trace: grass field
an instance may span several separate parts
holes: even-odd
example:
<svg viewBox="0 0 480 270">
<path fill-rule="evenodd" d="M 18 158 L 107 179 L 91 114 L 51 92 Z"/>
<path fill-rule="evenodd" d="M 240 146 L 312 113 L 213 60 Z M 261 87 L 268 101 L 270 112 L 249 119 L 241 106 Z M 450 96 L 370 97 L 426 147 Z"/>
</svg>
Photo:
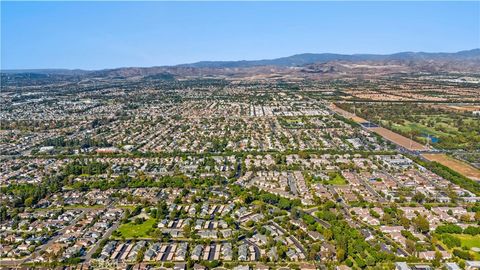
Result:
<svg viewBox="0 0 480 270">
<path fill-rule="evenodd" d="M 431 161 L 435 161 L 469 178 L 473 180 L 480 180 L 480 170 L 466 163 L 459 160 L 453 158 L 444 154 L 423 154 L 422 156 L 427 159 Z"/>
<path fill-rule="evenodd" d="M 473 255 L 475 260 L 480 260 L 480 253 L 472 251 L 471 248 L 476 247 L 480 247 L 480 235 L 472 236 L 473 235 L 463 234 L 452 234 L 452 236 L 454 236 L 459 239 L 461 243 L 461 247 L 467 247 L 470 251 L 470 255 L 471 253 Z M 442 246 L 447 250 L 450 252 L 453 252 L 453 248 L 449 248 L 442 242 L 441 241 Z M 460 247 L 456 247 L 459 248 L 461 248 Z"/>
<path fill-rule="evenodd" d="M 122 234 L 120 235 L 126 238 L 126 239 L 135 238 L 139 238 L 148 237 L 148 231 L 152 229 L 152 225 L 155 223 L 155 219 L 150 218 L 141 224 L 135 224 L 132 220 L 132 222 L 125 224 L 123 224 L 116 230 Z"/>
<path fill-rule="evenodd" d="M 450 134 L 436 130 L 433 128 L 428 127 L 421 124 L 408 121 L 403 121 L 405 122 L 401 125 L 396 123 L 391 124 L 393 129 L 396 130 L 407 133 L 416 132 L 420 134 L 428 134 L 434 136 L 440 137 L 441 136 L 447 136 Z M 388 125 L 388 122 L 384 121 L 383 121 L 385 125 Z"/>
<path fill-rule="evenodd" d="M 480 235 L 473 236 L 466 234 L 455 234 L 455 236 L 459 238 L 461 242 L 461 245 L 466 247 L 470 249 L 473 247 L 475 247 L 480 248 Z M 471 255 L 472 253 L 475 257 L 475 260 L 480 260 L 480 254 L 477 252 L 475 252 L 471 251 Z"/>
<path fill-rule="evenodd" d="M 428 150 L 428 148 L 421 144 L 404 136 L 382 127 L 376 127 L 374 128 L 368 128 L 371 130 L 388 140 L 389 140 L 410 150 L 416 151 L 417 150 Z M 332 104 L 331 104 L 330 108 L 334 111 L 340 114 L 344 117 L 352 120 L 358 123 L 363 123 L 368 122 L 366 119 L 359 117 Z"/>
<path fill-rule="evenodd" d="M 475 247 L 480 248 L 480 235 L 472 236 L 473 235 L 463 234 L 455 234 L 455 236 L 459 238 L 461 240 L 462 246 L 465 246 L 470 249 L 470 248 Z"/>
<path fill-rule="evenodd" d="M 387 126 L 394 131 L 404 134 L 413 134 L 414 139 L 425 144 L 427 140 L 425 135 L 433 136 L 439 138 L 438 146 L 442 148 L 464 148 L 475 147 L 478 137 L 475 133 L 474 128 L 470 131 L 465 127 L 475 127 L 477 119 L 466 117 L 460 122 L 445 115 L 416 115 L 416 121 L 411 121 L 404 119 L 396 119 L 392 121 L 382 121 L 382 125 Z"/>
<path fill-rule="evenodd" d="M 344 177 L 338 174 L 335 177 L 330 180 L 327 181 L 328 184 L 333 185 L 346 185 L 347 183 L 347 182 Z"/>
<path fill-rule="evenodd" d="M 469 110 L 456 110 L 443 106 L 406 103 L 369 104 L 367 103 L 356 104 L 346 103 L 340 103 L 335 107 L 331 108 L 347 117 L 352 118 L 352 112 L 354 107 L 357 115 L 368 120 L 381 125 L 387 129 L 424 144 L 428 141 L 427 136 L 435 137 L 433 145 L 437 148 L 444 149 L 461 149 L 469 151 L 480 149 L 480 122 L 478 117 L 473 116 Z"/>
</svg>

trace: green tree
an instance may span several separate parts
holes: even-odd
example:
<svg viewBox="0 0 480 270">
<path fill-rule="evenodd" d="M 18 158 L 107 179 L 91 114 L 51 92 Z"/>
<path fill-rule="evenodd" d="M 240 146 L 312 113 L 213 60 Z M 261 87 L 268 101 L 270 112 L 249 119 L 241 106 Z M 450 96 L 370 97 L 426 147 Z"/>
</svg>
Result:
<svg viewBox="0 0 480 270">
<path fill-rule="evenodd" d="M 26 207 L 31 207 L 33 204 L 34 199 L 33 197 L 29 197 L 25 199 L 24 204 Z"/>
<path fill-rule="evenodd" d="M 346 256 L 345 250 L 341 248 L 340 248 L 336 250 L 338 251 L 337 252 L 336 257 L 339 262 L 342 262 L 345 258 L 345 254 Z"/>
<path fill-rule="evenodd" d="M 422 233 L 427 233 L 429 230 L 429 224 L 428 220 L 424 217 L 419 215 L 415 218 L 414 218 L 413 222 L 414 226 L 417 230 L 418 231 Z"/>
</svg>

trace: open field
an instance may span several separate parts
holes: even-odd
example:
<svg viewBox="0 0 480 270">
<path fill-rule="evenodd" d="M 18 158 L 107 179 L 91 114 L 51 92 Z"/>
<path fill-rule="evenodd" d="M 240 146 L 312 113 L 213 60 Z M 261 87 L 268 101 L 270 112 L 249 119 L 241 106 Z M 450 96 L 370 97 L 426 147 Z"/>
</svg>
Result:
<svg viewBox="0 0 480 270">
<path fill-rule="evenodd" d="M 376 123 L 392 131 L 423 144 L 430 143 L 436 148 L 442 149 L 459 150 L 464 150 L 468 151 L 480 149 L 480 123 L 479 118 L 473 115 L 471 111 L 479 107 L 476 105 L 462 106 L 456 105 L 434 104 L 404 103 L 391 103 L 387 104 L 369 103 L 337 103 L 338 110 L 348 111 L 342 114 L 347 115 L 355 110 L 356 114 L 363 118 L 367 119 Z"/>
<path fill-rule="evenodd" d="M 458 152 L 454 154 L 454 157 L 457 159 L 462 160 L 470 164 L 478 169 L 480 169 L 480 152 Z"/>
<path fill-rule="evenodd" d="M 155 219 L 147 219 L 147 220 L 140 224 L 135 224 L 132 220 L 131 222 L 126 224 L 122 224 L 118 229 L 117 231 L 121 233 L 121 237 L 125 237 L 125 239 L 147 237 L 148 235 L 148 231 L 152 229 L 152 225 L 155 223 Z"/>
<path fill-rule="evenodd" d="M 397 130 L 402 132 L 403 133 L 410 133 L 427 134 L 430 136 L 434 136 L 438 137 L 443 136 L 448 136 L 448 133 L 436 130 L 435 129 L 421 124 L 416 122 L 412 122 L 405 120 L 404 120 L 402 124 L 393 123 L 385 121 L 382 121 L 382 125 L 384 123 L 387 125 L 391 125 L 393 130 Z M 416 136 L 417 137 L 421 137 L 417 139 L 420 139 L 425 140 L 426 142 L 426 137 Z"/>
<path fill-rule="evenodd" d="M 465 246 L 470 249 L 470 248 L 475 247 L 480 248 L 480 235 L 472 236 L 473 235 L 463 234 L 455 234 L 455 236 L 459 238 L 461 240 L 462 246 Z"/>
<path fill-rule="evenodd" d="M 333 185 L 344 185 L 348 184 L 344 177 L 338 174 L 337 175 L 328 181 L 327 182 L 328 184 Z"/>
<path fill-rule="evenodd" d="M 388 140 L 393 142 L 409 150 L 414 151 L 424 151 L 429 150 L 429 148 L 419 143 L 401 135 L 385 128 L 381 127 L 371 127 L 373 128 L 368 128 Z"/>
<path fill-rule="evenodd" d="M 370 127 L 369 129 L 373 131 L 386 139 L 395 143 L 403 147 L 412 151 L 422 151 L 429 150 L 429 148 L 419 143 L 392 131 L 382 127 Z M 332 104 L 331 109 L 345 117 L 350 119 L 358 123 L 365 123 L 369 121 L 367 120 L 340 108 Z"/>
<path fill-rule="evenodd" d="M 472 250 L 471 249 L 475 247 L 478 248 L 480 247 L 480 235 L 476 235 L 474 236 L 467 234 L 451 234 L 451 235 L 460 240 L 460 246 L 456 248 L 465 247 L 469 250 L 470 250 L 470 254 L 473 255 L 475 260 L 480 260 L 480 253 L 476 252 Z M 442 246 L 447 250 L 448 250 L 453 253 L 453 248 L 448 248 L 446 244 L 442 242 Z"/>
<path fill-rule="evenodd" d="M 355 114 L 349 112 L 340 108 L 333 104 L 331 104 L 330 108 L 334 111 L 338 113 L 344 117 L 352 120 L 358 123 L 361 123 L 368 122 L 367 120 L 355 115 Z"/>
<path fill-rule="evenodd" d="M 448 108 L 460 111 L 467 111 L 469 112 L 476 111 L 480 110 L 480 106 L 477 106 L 474 105 L 470 106 L 447 106 Z"/>
<path fill-rule="evenodd" d="M 480 170 L 479 170 L 468 164 L 448 156 L 444 154 L 423 154 L 422 156 L 427 159 L 431 161 L 435 161 L 454 170 L 463 175 L 474 180 L 480 181 Z"/>
<path fill-rule="evenodd" d="M 469 249 L 474 248 L 472 247 L 480 248 L 480 235 L 472 236 L 473 235 L 463 234 L 454 234 L 456 237 L 460 239 L 462 247 L 464 246 L 468 248 Z M 476 260 L 480 260 L 480 254 L 477 252 L 475 252 L 471 251 L 471 254 L 473 254 L 475 259 Z"/>
<path fill-rule="evenodd" d="M 434 140 L 432 144 L 440 148 L 453 149 L 468 149 L 478 147 L 478 142 L 479 138 L 476 129 L 478 119 L 471 117 L 465 117 L 462 119 L 456 119 L 444 114 L 439 114 L 437 115 L 415 115 L 415 119 L 406 120 L 406 119 L 383 120 L 382 125 L 389 127 L 393 130 L 402 134 L 411 134 L 415 140 L 423 143 L 427 143 L 427 136 L 431 136 Z"/>
</svg>

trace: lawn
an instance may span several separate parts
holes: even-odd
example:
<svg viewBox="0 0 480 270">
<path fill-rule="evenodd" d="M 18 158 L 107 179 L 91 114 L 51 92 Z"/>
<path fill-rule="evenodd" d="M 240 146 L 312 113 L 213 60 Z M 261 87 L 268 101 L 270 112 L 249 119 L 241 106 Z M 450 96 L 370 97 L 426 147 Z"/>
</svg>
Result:
<svg viewBox="0 0 480 270">
<path fill-rule="evenodd" d="M 455 234 L 455 236 L 459 238 L 461 240 L 462 246 L 465 246 L 469 248 L 476 247 L 480 248 L 480 235 L 473 236 L 466 234 Z"/>
<path fill-rule="evenodd" d="M 148 231 L 152 229 L 152 225 L 155 223 L 155 219 L 151 218 L 140 224 L 136 224 L 132 221 L 126 224 L 123 224 L 116 230 L 122 234 L 120 235 L 126 238 L 126 239 L 135 238 L 139 238 L 148 237 Z"/>
<path fill-rule="evenodd" d="M 480 247 L 480 235 L 473 236 L 466 234 L 453 234 L 460 239 L 462 247 L 463 246 L 465 246 L 470 249 L 473 247 Z M 475 260 L 480 260 L 480 254 L 477 252 L 475 252 L 471 251 L 470 253 L 474 255 Z"/>
<path fill-rule="evenodd" d="M 436 130 L 433 128 L 427 127 L 418 123 L 408 122 L 410 121 L 406 121 L 403 125 L 395 123 L 392 123 L 392 125 L 393 129 L 398 131 L 407 133 L 415 131 L 421 134 L 427 134 L 439 137 L 442 136 L 447 136 L 450 134 Z"/>
<path fill-rule="evenodd" d="M 440 148 L 450 149 L 465 148 L 478 148 L 480 137 L 477 132 L 478 128 L 478 119 L 469 118 L 465 118 L 460 122 L 447 116 L 434 115 L 430 116 L 417 115 L 417 121 L 411 121 L 403 119 L 382 120 L 382 124 L 394 131 L 396 131 L 409 138 L 412 133 L 414 134 L 413 139 L 422 143 L 427 143 L 425 135 L 433 136 L 439 139 L 439 142 L 434 144 Z M 431 126 L 427 126 L 427 122 L 431 123 Z"/>
<path fill-rule="evenodd" d="M 282 117 L 284 118 L 280 118 L 279 121 L 281 125 L 287 128 L 294 128 L 292 129 L 301 128 L 307 128 L 312 125 L 308 122 L 308 120 L 307 119 L 303 119 L 294 117 Z"/>
<path fill-rule="evenodd" d="M 480 260 L 480 253 L 472 251 L 471 248 L 474 247 L 480 247 L 480 235 L 473 236 L 466 234 L 452 234 L 450 235 L 454 236 L 459 239 L 461 243 L 461 247 L 455 247 L 455 248 L 460 249 L 462 247 L 466 247 L 470 250 L 470 254 L 473 255 L 475 260 Z M 442 242 L 440 242 L 444 248 L 450 252 L 453 252 L 453 248 L 449 248 Z"/>
<path fill-rule="evenodd" d="M 344 177 L 339 174 L 336 174 L 333 178 L 327 181 L 328 184 L 333 185 L 346 185 L 347 183 L 347 182 Z"/>
</svg>

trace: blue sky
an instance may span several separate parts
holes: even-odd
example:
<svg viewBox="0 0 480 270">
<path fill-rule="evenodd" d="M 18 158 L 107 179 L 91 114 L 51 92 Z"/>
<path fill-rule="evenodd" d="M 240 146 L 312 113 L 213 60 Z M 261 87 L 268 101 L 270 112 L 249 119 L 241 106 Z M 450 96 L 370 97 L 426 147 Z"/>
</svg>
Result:
<svg viewBox="0 0 480 270">
<path fill-rule="evenodd" d="M 48 68 L 69 68 L 96 69 L 131 66 L 171 65 L 206 60 L 241 60 L 273 58 L 308 52 L 315 53 L 329 52 L 338 53 L 391 53 L 405 51 L 451 52 L 480 47 L 480 2 L 275 2 L 9 2 L 1 1 L 1 69 Z"/>
</svg>

